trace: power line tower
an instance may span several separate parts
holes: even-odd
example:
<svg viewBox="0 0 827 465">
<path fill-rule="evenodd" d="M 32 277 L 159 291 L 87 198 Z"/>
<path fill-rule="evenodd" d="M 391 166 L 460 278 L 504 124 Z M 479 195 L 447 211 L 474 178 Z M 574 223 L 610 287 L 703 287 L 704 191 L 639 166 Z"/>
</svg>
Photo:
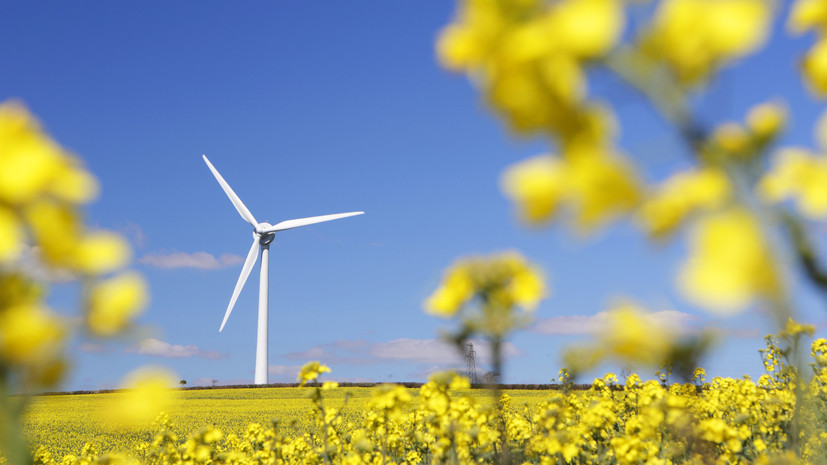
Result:
<svg viewBox="0 0 827 465">
<path fill-rule="evenodd" d="M 478 384 L 478 379 L 476 371 L 475 360 L 476 353 L 474 349 L 473 344 L 469 342 L 465 347 L 466 374 L 467 378 L 469 379 L 471 384 Z"/>
</svg>

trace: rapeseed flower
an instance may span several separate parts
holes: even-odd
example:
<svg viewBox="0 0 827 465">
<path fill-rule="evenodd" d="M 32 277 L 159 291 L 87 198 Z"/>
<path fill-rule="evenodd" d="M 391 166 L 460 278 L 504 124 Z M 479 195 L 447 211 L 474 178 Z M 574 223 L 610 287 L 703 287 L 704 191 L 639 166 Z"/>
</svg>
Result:
<svg viewBox="0 0 827 465">
<path fill-rule="evenodd" d="M 8 263 L 16 259 L 19 255 L 22 249 L 23 239 L 23 231 L 21 225 L 13 211 L 0 205 L 0 264 Z"/>
<path fill-rule="evenodd" d="M 304 386 L 308 382 L 316 379 L 323 373 L 330 372 L 330 368 L 326 365 L 324 365 L 317 361 L 312 361 L 305 364 L 301 369 L 296 380 L 300 382 L 300 386 Z"/>
<path fill-rule="evenodd" d="M 787 112 L 786 108 L 782 103 L 776 102 L 768 102 L 752 107 L 749 111 L 746 118 L 746 123 L 751 135 L 760 142 L 764 142 L 773 139 L 783 130 L 787 123 Z"/>
<path fill-rule="evenodd" d="M 763 0 L 665 0 L 659 3 L 651 28 L 643 40 L 643 49 L 657 59 L 662 60 L 672 71 L 679 82 L 687 86 L 695 85 L 707 79 L 716 69 L 730 61 L 754 52 L 764 44 L 770 30 L 772 14 L 771 2 Z"/>
<path fill-rule="evenodd" d="M 0 309 L 0 360 L 19 365 L 39 365 L 55 359 L 60 353 L 65 332 L 63 323 L 59 317 L 37 304 L 31 303 L 26 303 Z"/>
<path fill-rule="evenodd" d="M 661 324 L 649 317 L 647 312 L 635 304 L 626 302 L 614 307 L 606 313 L 605 325 L 601 330 L 599 337 L 601 350 L 608 354 L 632 362 L 650 365 L 658 365 L 666 358 L 672 346 L 675 335 L 672 329 L 667 326 Z"/>
<path fill-rule="evenodd" d="M 506 169 L 501 182 L 502 190 L 512 201 L 516 206 L 521 219 L 528 224 L 535 225 L 549 221 L 554 215 L 563 198 L 567 195 L 567 173 L 564 162 L 550 155 L 541 155 L 523 161 Z"/>
<path fill-rule="evenodd" d="M 767 202 L 777 202 L 788 199 L 794 200 L 796 206 L 801 213 L 807 217 L 814 219 L 822 219 L 827 217 L 827 155 L 815 155 L 804 149 L 788 148 L 781 151 L 775 159 L 774 164 L 770 172 L 765 175 L 759 186 L 759 193 Z"/>
<path fill-rule="evenodd" d="M 176 379 L 173 374 L 164 369 L 153 367 L 143 367 L 128 374 L 121 383 L 123 391 L 114 395 L 111 406 L 107 411 L 108 420 L 115 426 L 121 428 L 130 428 L 145 427 L 160 414 L 169 408 L 175 396 L 175 392 L 172 388 L 176 383 Z"/>
<path fill-rule="evenodd" d="M 827 36 L 825 32 L 827 28 L 827 6 L 820 0 L 799 0 L 794 3 L 788 22 L 788 26 L 793 32 L 802 33 L 811 30 L 818 31 L 819 36 L 816 42 L 808 52 L 801 64 L 802 71 L 809 87 L 816 95 L 821 96 L 827 95 Z"/>
<path fill-rule="evenodd" d="M 679 273 L 679 285 L 686 298 L 719 314 L 731 314 L 742 310 L 758 297 L 773 297 L 781 291 L 781 282 L 764 236 L 756 220 L 745 210 L 734 207 L 708 216 L 698 221 L 693 229 L 690 244 L 690 254 Z"/>
<path fill-rule="evenodd" d="M 563 158 L 546 155 L 531 158 L 507 168 L 502 177 L 501 185 L 504 192 L 515 204 L 521 218 L 528 224 L 535 225 L 551 220 L 559 207 L 565 205 L 574 213 L 576 226 L 583 231 L 588 231 L 614 217 L 627 212 L 637 205 L 640 198 L 640 189 L 635 175 L 630 165 L 620 156 L 593 145 L 574 143 Z"/>
<path fill-rule="evenodd" d="M 142 311 L 147 299 L 146 285 L 144 279 L 135 272 L 127 272 L 97 284 L 89 291 L 89 308 L 86 320 L 89 329 L 94 335 L 106 337 L 112 336 L 126 329 L 135 317 Z"/>
<path fill-rule="evenodd" d="M 505 252 L 489 256 L 472 257 L 459 260 L 447 269 L 440 285 L 426 301 L 424 305 L 427 312 L 445 318 L 460 315 L 466 327 L 489 334 L 504 334 L 520 324 L 521 315 L 517 314 L 515 306 L 532 312 L 547 292 L 541 272 L 517 252 Z M 462 309 L 476 299 L 481 306 L 480 312 L 463 312 Z"/>
<path fill-rule="evenodd" d="M 654 237 L 661 238 L 671 235 L 689 216 L 698 212 L 713 210 L 720 207 L 730 198 L 732 189 L 726 176 L 721 170 L 714 168 L 703 168 L 676 174 L 664 181 L 642 204 L 637 214 L 638 221 L 647 232 Z"/>
</svg>

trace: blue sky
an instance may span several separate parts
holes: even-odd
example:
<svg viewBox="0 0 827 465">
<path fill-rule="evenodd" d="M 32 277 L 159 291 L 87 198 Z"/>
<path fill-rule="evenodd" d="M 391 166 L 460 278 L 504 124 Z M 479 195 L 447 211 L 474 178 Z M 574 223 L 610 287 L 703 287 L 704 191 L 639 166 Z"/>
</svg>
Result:
<svg viewBox="0 0 827 465">
<path fill-rule="evenodd" d="M 223 333 L 217 332 L 250 242 L 250 228 L 238 215 L 200 158 L 206 154 L 259 221 L 274 223 L 286 219 L 357 210 L 366 215 L 279 233 L 271 249 L 270 382 L 293 382 L 298 366 L 317 358 L 332 366 L 332 380 L 423 381 L 431 370 L 451 366 L 452 352 L 438 342 L 439 330 L 451 325 L 424 314 L 421 303 L 436 286 L 443 269 L 459 256 L 517 248 L 543 267 L 553 293 L 537 310 L 538 324 L 512 338 L 505 381 L 542 383 L 557 375 L 562 347 L 586 337 L 590 319 L 617 298 L 632 299 L 654 311 L 679 311 L 682 326 L 714 325 L 724 330 L 719 346 L 705 362 L 709 376 L 761 375 L 760 338 L 772 328 L 758 309 L 721 321 L 687 304 L 675 290 L 672 277 L 684 252 L 681 239 L 666 245 L 652 245 L 632 225 L 625 222 L 583 239 L 560 227 L 530 229 L 520 226 L 497 184 L 505 166 L 549 149 L 541 140 L 516 138 L 491 114 L 467 80 L 440 69 L 434 57 L 433 39 L 454 13 L 451 2 L 369 2 L 172 3 L 166 2 L 0 3 L 0 99 L 21 98 L 60 143 L 83 158 L 102 185 L 102 196 L 86 210 L 88 224 L 122 232 L 134 243 L 135 264 L 150 282 L 151 300 L 136 332 L 114 342 L 75 337 L 70 345 L 75 365 L 64 389 L 114 387 L 127 372 L 146 364 L 166 366 L 191 384 L 252 382 L 254 365 L 258 267 L 253 272 Z M 824 105 L 808 102 L 794 66 L 812 38 L 784 38 L 737 69 L 724 72 L 697 107 L 710 121 L 741 118 L 751 103 L 778 96 L 788 98 L 793 119 L 784 143 L 812 146 L 812 126 Z M 622 147 L 643 165 L 642 173 L 650 182 L 685 166 L 687 157 L 668 127 L 619 82 L 597 72 L 591 79 L 594 91 L 611 96 L 623 126 Z M 824 325 L 823 300 L 804 285 L 797 296 L 805 320 Z M 55 284 L 49 301 L 58 311 L 73 314 L 77 287 Z"/>
</svg>

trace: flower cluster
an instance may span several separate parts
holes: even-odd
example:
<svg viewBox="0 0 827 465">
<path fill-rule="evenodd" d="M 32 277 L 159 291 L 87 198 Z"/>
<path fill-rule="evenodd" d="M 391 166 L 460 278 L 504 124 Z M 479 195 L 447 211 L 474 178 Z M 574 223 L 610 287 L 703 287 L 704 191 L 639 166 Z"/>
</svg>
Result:
<svg viewBox="0 0 827 465">
<path fill-rule="evenodd" d="M 80 208 L 95 198 L 99 189 L 96 180 L 82 165 L 80 161 L 50 138 L 26 108 L 15 102 L 0 103 L 0 368 L 4 380 L 12 379 L 24 386 L 51 386 L 61 378 L 64 364 L 63 351 L 67 323 L 43 304 L 47 283 L 54 277 L 79 279 L 85 287 L 84 320 L 86 329 L 95 336 L 112 336 L 126 329 L 145 303 L 146 291 L 143 279 L 135 273 L 121 271 L 130 259 L 130 248 L 124 239 L 112 232 L 87 230 L 82 221 Z"/>
<path fill-rule="evenodd" d="M 445 271 L 441 284 L 427 300 L 425 306 L 428 312 L 441 317 L 453 317 L 459 315 L 466 329 L 492 336 L 500 337 L 524 324 L 524 316 L 516 311 L 517 306 L 529 311 L 534 310 L 539 302 L 546 295 L 546 288 L 540 271 L 517 252 L 506 252 L 489 256 L 472 257 L 459 260 Z"/>
<path fill-rule="evenodd" d="M 810 50 L 802 63 L 802 70 L 809 85 L 813 92 L 820 96 L 827 95 L 827 36 L 824 35 L 824 31 L 827 26 L 827 5 L 818 0 L 798 0 L 795 4 L 788 23 L 789 28 L 798 34 L 811 30 L 819 31 L 819 37 L 816 43 Z"/>
</svg>

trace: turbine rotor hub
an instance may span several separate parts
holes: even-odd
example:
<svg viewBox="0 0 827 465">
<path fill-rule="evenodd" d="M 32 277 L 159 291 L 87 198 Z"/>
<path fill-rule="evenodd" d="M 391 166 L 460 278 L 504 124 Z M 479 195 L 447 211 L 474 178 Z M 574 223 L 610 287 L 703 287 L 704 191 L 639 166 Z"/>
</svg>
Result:
<svg viewBox="0 0 827 465">
<path fill-rule="evenodd" d="M 266 246 L 273 242 L 275 235 L 275 233 L 269 233 L 265 234 L 259 235 L 259 241 L 260 245 L 265 246 Z"/>
</svg>

